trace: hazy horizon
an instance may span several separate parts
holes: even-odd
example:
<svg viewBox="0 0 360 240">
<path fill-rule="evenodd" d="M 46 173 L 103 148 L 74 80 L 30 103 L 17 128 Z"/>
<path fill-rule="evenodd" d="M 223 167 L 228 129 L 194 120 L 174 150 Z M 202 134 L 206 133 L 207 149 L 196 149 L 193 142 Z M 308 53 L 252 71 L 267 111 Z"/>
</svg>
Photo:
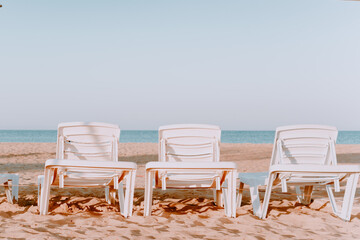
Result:
<svg viewBox="0 0 360 240">
<path fill-rule="evenodd" d="M 0 83 L 0 129 L 27 130 L 54 130 L 59 122 L 76 121 L 94 121 L 118 124 L 123 130 L 155 130 L 162 125 L 182 123 L 199 123 L 219 125 L 223 130 L 246 130 L 273 131 L 277 126 L 299 124 L 322 124 L 335 126 L 340 130 L 360 130 L 360 111 L 356 108 L 360 100 L 360 2 L 333 0 L 301 0 L 215 1 L 211 0 L 187 1 L 119 1 L 113 0 L 103 1 L 83 0 L 73 1 L 19 0 L 15 1 L 3 0 L 0 10 Z"/>
</svg>

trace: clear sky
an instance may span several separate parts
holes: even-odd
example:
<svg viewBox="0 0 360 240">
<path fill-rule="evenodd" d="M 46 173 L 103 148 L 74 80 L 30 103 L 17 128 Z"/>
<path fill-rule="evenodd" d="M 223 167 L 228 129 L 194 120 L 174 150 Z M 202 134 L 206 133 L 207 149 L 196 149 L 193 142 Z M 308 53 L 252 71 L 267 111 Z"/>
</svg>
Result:
<svg viewBox="0 0 360 240">
<path fill-rule="evenodd" d="M 290 124 L 309 123 L 335 125 L 341 130 L 360 130 L 360 1 L 322 0 L 227 0 L 163 0 L 124 1 L 114 0 L 0 0 L 3 6 L 0 10 L 0 129 L 55 129 L 58 123 L 64 121 L 101 121 L 119 124 L 121 129 L 157 129 L 160 125 L 178 123 L 207 123 L 220 125 L 223 130 L 273 130 L 278 126 Z"/>
</svg>

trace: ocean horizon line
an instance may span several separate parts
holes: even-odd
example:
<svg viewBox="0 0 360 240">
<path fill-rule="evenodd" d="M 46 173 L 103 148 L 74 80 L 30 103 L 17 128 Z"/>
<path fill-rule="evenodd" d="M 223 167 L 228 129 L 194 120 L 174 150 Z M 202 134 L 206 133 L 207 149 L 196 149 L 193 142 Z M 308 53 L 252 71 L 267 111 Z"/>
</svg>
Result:
<svg viewBox="0 0 360 240">
<path fill-rule="evenodd" d="M 275 130 L 222 130 L 221 139 L 221 143 L 273 143 L 275 134 Z M 57 130 L 0 130 L 0 142 L 56 142 L 57 134 Z M 158 130 L 121 130 L 119 142 L 123 143 L 132 142 L 147 142 L 154 143 L 158 142 Z M 360 131 L 350 131 L 339 131 L 337 142 L 339 144 L 360 144 Z"/>
</svg>

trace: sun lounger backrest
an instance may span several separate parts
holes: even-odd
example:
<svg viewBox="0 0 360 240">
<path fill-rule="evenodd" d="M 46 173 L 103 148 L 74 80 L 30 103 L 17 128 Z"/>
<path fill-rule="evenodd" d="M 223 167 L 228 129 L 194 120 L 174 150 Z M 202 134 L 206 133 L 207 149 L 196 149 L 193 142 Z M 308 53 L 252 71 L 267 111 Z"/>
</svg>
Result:
<svg viewBox="0 0 360 240">
<path fill-rule="evenodd" d="M 57 158 L 60 159 L 86 160 L 107 161 L 118 161 L 118 145 L 120 133 L 119 127 L 115 125 L 103 123 L 62 123 L 58 126 L 57 149 Z"/>
<path fill-rule="evenodd" d="M 336 127 L 315 125 L 297 125 L 295 126 L 286 126 L 277 128 L 276 133 L 271 164 L 337 164 L 335 150 L 335 144 L 338 132 Z"/>
<path fill-rule="evenodd" d="M 180 125 L 172 125 L 164 126 L 159 128 L 159 161 L 169 161 L 171 162 L 176 161 L 180 162 L 203 161 L 219 161 L 219 156 L 220 152 L 219 147 L 221 134 L 221 130 L 218 126 L 208 125 L 186 124 Z"/>
</svg>

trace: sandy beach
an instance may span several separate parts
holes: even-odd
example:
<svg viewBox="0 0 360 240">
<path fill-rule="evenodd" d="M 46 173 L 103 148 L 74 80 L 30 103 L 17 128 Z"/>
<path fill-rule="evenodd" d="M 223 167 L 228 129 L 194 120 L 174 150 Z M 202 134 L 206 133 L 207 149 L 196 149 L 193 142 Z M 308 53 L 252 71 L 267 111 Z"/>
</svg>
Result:
<svg viewBox="0 0 360 240">
<path fill-rule="evenodd" d="M 23 239 L 83 239 L 87 238 L 104 239 L 215 239 L 223 238 L 234 239 L 360 239 L 360 188 L 358 188 L 352 212 L 351 222 L 345 222 L 334 216 L 324 188 L 315 188 L 313 195 L 313 202 L 307 207 L 296 202 L 295 190 L 291 188 L 288 193 L 282 193 L 280 187 L 274 190 L 270 203 L 268 218 L 264 220 L 260 220 L 252 215 L 248 187 L 245 190 L 242 207 L 237 209 L 237 218 L 225 218 L 223 208 L 214 206 L 212 198 L 212 192 L 207 190 L 191 190 L 169 191 L 155 190 L 152 216 L 143 218 L 144 167 L 147 161 L 157 161 L 157 143 L 121 143 L 119 147 L 119 161 L 135 161 L 138 165 L 134 203 L 134 212 L 132 217 L 125 219 L 120 215 L 118 206 L 112 206 L 106 203 L 102 189 L 64 189 L 52 188 L 50 203 L 50 214 L 46 216 L 39 216 L 37 204 L 37 187 L 36 182 L 37 176 L 43 173 L 44 162 L 50 158 L 55 158 L 55 143 L 0 143 L 0 172 L 19 173 L 20 177 L 20 183 L 19 202 L 10 205 L 6 200 L 4 188 L 0 186 L 0 238 Z M 233 161 L 237 163 L 239 172 L 267 171 L 272 149 L 272 144 L 221 144 L 221 161 Z M 360 145 L 337 145 L 338 164 L 360 163 Z M 342 192 L 335 196 L 343 196 L 343 186 Z"/>
</svg>

